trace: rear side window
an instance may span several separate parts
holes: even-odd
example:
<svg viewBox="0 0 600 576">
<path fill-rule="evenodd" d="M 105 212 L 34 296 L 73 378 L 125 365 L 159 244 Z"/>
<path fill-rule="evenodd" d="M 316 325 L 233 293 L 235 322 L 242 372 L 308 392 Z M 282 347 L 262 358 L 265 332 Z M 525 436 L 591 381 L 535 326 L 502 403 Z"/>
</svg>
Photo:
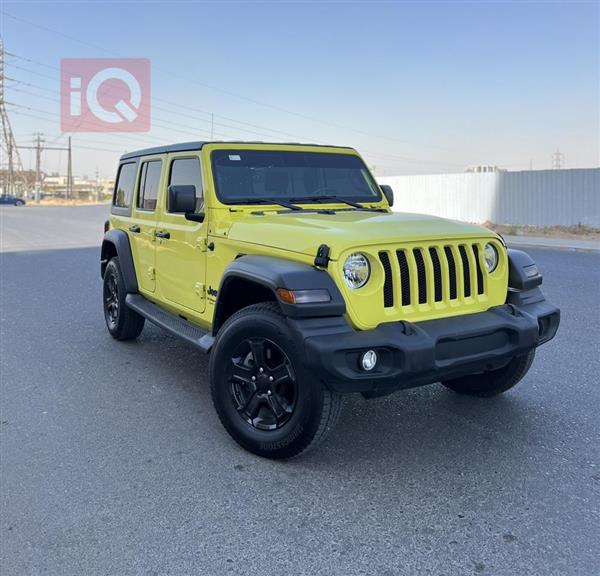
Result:
<svg viewBox="0 0 600 576">
<path fill-rule="evenodd" d="M 144 210 L 154 211 L 156 207 L 160 183 L 160 179 L 162 167 L 162 161 L 157 161 L 143 162 L 140 177 L 140 183 L 137 201 L 137 208 Z"/>
<path fill-rule="evenodd" d="M 200 163 L 198 158 L 181 158 L 172 160 L 169 181 L 169 185 L 194 185 L 196 189 L 196 202 L 195 211 L 200 212 L 203 207 L 203 192 L 202 187 Z"/>
<path fill-rule="evenodd" d="M 130 207 L 133 194 L 136 173 L 137 163 L 127 163 L 120 166 L 114 195 L 113 204 L 115 207 L 126 208 Z"/>
</svg>

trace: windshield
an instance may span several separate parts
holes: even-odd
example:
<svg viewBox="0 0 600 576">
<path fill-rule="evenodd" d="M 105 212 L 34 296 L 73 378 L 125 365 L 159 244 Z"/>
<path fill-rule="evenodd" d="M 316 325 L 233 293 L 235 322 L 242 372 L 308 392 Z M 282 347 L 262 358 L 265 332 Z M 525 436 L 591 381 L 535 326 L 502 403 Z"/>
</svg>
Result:
<svg viewBox="0 0 600 576">
<path fill-rule="evenodd" d="M 351 154 L 292 151 L 246 150 L 214 150 L 212 154 L 212 163 L 217 195 L 221 202 L 228 204 L 260 202 L 260 200 L 276 199 L 310 203 L 311 201 L 328 200 L 335 204 L 337 198 L 361 202 L 378 202 L 381 198 L 380 190 L 360 158 Z"/>
</svg>

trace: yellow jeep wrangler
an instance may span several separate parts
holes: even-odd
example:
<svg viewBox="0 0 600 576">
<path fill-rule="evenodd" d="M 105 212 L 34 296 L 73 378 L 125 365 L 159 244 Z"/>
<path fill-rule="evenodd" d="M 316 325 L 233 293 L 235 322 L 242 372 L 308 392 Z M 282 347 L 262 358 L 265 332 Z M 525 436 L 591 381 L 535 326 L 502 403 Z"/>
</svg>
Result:
<svg viewBox="0 0 600 576">
<path fill-rule="evenodd" d="M 525 252 L 507 249 L 499 234 L 474 225 L 422 215 L 392 213 L 393 194 L 389 186 L 379 186 L 356 151 L 350 148 L 292 144 L 194 142 L 136 151 L 120 159 L 111 212 L 101 250 L 104 314 L 109 333 L 120 341 L 138 337 L 146 319 L 210 354 L 209 370 L 213 402 L 221 422 L 233 438 L 246 449 L 269 458 L 291 457 L 317 444 L 336 423 L 343 393 L 360 393 L 367 399 L 407 388 L 438 382 L 459 393 L 488 397 L 506 391 L 524 377 L 533 362 L 535 348 L 554 337 L 559 323 L 559 310 L 546 301 L 539 287 L 543 279 L 535 263 Z"/>
</svg>

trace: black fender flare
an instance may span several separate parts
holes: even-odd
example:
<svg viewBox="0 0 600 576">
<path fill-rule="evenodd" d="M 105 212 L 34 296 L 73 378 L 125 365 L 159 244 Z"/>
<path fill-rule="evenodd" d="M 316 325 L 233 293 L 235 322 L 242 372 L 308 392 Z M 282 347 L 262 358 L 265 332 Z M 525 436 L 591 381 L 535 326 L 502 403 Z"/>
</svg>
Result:
<svg viewBox="0 0 600 576">
<path fill-rule="evenodd" d="M 127 293 L 138 293 L 138 284 L 128 234 L 122 230 L 116 229 L 112 229 L 105 233 L 102 244 L 101 255 L 101 276 L 104 277 L 105 270 L 111 255 L 115 252 L 118 257 Z"/>
<path fill-rule="evenodd" d="M 279 305 L 283 314 L 288 317 L 301 318 L 336 316 L 341 316 L 345 314 L 346 308 L 345 302 L 336 284 L 328 273 L 311 265 L 292 261 L 276 257 L 253 255 L 243 255 L 232 261 L 226 269 L 221 279 L 215 311 L 213 325 L 214 329 L 222 326 L 226 299 L 232 297 L 229 288 L 235 281 L 240 279 L 257 284 L 270 291 L 274 299 Z M 328 291 L 331 297 L 330 302 L 310 304 L 291 304 L 281 301 L 275 292 L 279 288 L 290 290 L 324 289 Z"/>
<path fill-rule="evenodd" d="M 515 290 L 524 291 L 530 290 L 537 287 L 542 284 L 543 278 L 536 264 L 529 254 L 523 251 L 512 249 L 507 249 L 509 268 L 509 287 Z"/>
</svg>

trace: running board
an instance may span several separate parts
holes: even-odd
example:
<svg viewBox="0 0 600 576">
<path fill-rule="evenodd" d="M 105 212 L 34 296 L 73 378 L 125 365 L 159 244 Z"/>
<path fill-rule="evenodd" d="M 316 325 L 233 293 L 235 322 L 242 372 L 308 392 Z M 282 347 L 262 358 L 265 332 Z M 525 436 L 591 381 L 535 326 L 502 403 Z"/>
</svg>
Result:
<svg viewBox="0 0 600 576">
<path fill-rule="evenodd" d="M 206 353 L 209 352 L 214 342 L 214 337 L 207 331 L 191 323 L 186 320 L 164 310 L 140 295 L 131 293 L 126 296 L 125 302 L 127 306 L 141 315 L 151 322 L 164 329 L 174 335 L 190 343 Z"/>
</svg>

